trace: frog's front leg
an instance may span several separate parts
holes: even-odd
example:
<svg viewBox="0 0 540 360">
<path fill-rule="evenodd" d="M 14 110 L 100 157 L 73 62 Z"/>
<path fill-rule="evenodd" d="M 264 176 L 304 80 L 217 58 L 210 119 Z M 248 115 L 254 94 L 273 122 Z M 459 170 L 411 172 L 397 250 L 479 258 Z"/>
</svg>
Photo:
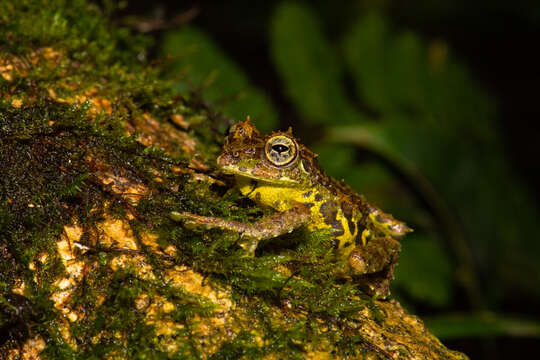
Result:
<svg viewBox="0 0 540 360">
<path fill-rule="evenodd" d="M 217 228 L 234 232 L 239 233 L 240 237 L 238 244 L 247 251 L 249 255 L 253 255 L 260 241 L 270 239 L 291 232 L 295 229 L 307 223 L 310 217 L 310 210 L 304 205 L 299 203 L 294 207 L 288 210 L 267 216 L 253 223 L 246 223 L 214 217 L 202 216 L 190 213 L 181 213 L 175 212 L 171 213 L 171 217 L 175 220 L 182 220 L 187 224 L 198 226 L 203 226 L 209 228 Z"/>
</svg>

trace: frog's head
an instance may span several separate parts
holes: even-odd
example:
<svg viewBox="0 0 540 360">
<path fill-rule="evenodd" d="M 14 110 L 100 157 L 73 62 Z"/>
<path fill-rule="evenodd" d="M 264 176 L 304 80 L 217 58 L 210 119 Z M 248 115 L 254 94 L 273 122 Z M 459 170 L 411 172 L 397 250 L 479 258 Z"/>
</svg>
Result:
<svg viewBox="0 0 540 360">
<path fill-rule="evenodd" d="M 286 132 L 276 132 L 263 137 L 248 118 L 246 121 L 240 122 L 232 126 L 221 153 L 217 160 L 218 167 L 225 173 L 237 175 L 271 183 L 300 187 L 309 186 L 314 182 L 313 175 L 318 167 L 313 153 L 294 138 L 290 129 Z"/>
</svg>

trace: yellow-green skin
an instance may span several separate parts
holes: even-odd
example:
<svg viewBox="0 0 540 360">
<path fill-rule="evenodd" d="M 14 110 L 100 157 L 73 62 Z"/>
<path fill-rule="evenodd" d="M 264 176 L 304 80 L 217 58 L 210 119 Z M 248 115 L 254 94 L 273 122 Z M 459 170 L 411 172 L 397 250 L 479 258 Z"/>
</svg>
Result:
<svg viewBox="0 0 540 360">
<path fill-rule="evenodd" d="M 245 195 L 259 204 L 271 207 L 280 212 L 284 212 L 301 204 L 309 208 L 311 214 L 310 221 L 305 225 L 310 229 L 330 229 L 334 230 L 334 239 L 337 240 L 336 246 L 342 254 L 347 255 L 352 251 L 355 239 L 358 235 L 358 228 L 355 224 L 361 220 L 362 213 L 353 209 L 350 223 L 344 215 L 342 208 L 334 204 L 340 204 L 341 199 L 319 184 L 315 184 L 304 187 L 287 186 L 278 183 L 265 181 L 258 181 L 255 187 L 251 178 L 236 174 L 235 178 L 237 187 L 243 195 Z M 335 211 L 335 217 L 330 216 L 325 219 L 320 207 L 327 207 L 326 212 Z"/>
<path fill-rule="evenodd" d="M 217 163 L 221 171 L 235 176 L 236 184 L 241 193 L 261 205 L 273 208 L 277 213 L 254 224 L 246 224 L 215 218 L 183 213 L 180 217 L 190 222 L 240 232 L 243 239 L 242 245 L 249 252 L 253 253 L 259 241 L 277 236 L 304 225 L 311 229 L 329 229 L 333 231 L 333 245 L 338 255 L 348 259 L 347 269 L 336 269 L 342 275 L 356 280 L 368 294 L 378 297 L 386 297 L 389 292 L 389 284 L 393 277 L 393 272 L 401 246 L 396 239 L 410 230 L 406 225 L 372 205 L 346 185 L 326 175 L 320 168 L 312 152 L 296 141 L 291 132 L 277 132 L 263 137 L 249 120 L 235 124 L 231 129 Z M 285 144 L 287 151 L 283 153 L 277 153 L 272 150 L 272 144 Z M 283 165 L 275 160 L 283 161 Z"/>
</svg>

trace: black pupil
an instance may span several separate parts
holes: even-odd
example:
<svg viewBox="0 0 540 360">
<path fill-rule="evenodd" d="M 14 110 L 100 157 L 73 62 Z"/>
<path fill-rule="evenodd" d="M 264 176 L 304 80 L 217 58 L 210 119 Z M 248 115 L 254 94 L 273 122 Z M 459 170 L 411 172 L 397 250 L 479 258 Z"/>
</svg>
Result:
<svg viewBox="0 0 540 360">
<path fill-rule="evenodd" d="M 279 153 L 281 153 L 285 152 L 289 150 L 289 147 L 286 146 L 281 144 L 276 144 L 278 145 L 273 145 L 272 148 L 275 151 Z"/>
</svg>

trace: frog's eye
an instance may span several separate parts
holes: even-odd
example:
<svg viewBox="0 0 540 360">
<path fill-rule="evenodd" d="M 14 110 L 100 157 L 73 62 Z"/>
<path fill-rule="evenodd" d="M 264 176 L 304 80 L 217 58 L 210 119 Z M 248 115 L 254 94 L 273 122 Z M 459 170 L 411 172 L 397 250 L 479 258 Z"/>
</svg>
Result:
<svg viewBox="0 0 540 360">
<path fill-rule="evenodd" d="M 265 153 L 268 160 L 277 166 L 283 166 L 291 163 L 296 158 L 297 152 L 297 145 L 293 140 L 286 136 L 281 135 L 277 135 L 267 140 L 265 147 Z"/>
</svg>

